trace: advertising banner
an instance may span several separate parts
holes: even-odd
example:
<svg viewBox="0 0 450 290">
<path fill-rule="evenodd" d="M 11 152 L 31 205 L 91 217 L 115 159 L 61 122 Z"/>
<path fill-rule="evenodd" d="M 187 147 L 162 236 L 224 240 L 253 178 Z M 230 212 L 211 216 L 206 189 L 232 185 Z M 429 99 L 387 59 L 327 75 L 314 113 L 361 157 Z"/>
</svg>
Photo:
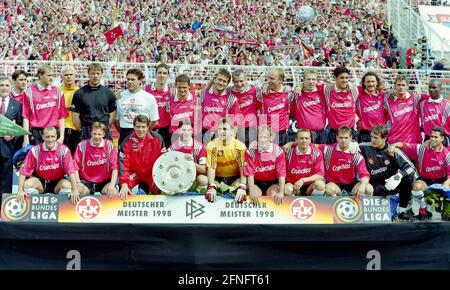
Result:
<svg viewBox="0 0 450 290">
<path fill-rule="evenodd" d="M 79 202 L 74 206 L 66 196 L 49 194 L 39 195 L 32 195 L 23 203 L 18 203 L 14 194 L 3 194 L 1 210 L 1 220 L 17 222 L 86 223 L 153 223 L 164 224 L 169 223 L 190 224 L 313 224 L 368 223 L 391 223 L 389 200 L 381 197 L 368 197 L 356 198 L 345 196 L 331 198 L 327 197 L 285 197 L 281 205 L 275 205 L 273 197 L 261 197 L 258 204 L 254 204 L 248 199 L 242 203 L 237 203 L 232 199 L 219 196 L 215 203 L 209 203 L 202 195 L 182 196 L 144 195 L 129 196 L 125 201 L 119 198 L 95 195 L 82 196 Z"/>
</svg>

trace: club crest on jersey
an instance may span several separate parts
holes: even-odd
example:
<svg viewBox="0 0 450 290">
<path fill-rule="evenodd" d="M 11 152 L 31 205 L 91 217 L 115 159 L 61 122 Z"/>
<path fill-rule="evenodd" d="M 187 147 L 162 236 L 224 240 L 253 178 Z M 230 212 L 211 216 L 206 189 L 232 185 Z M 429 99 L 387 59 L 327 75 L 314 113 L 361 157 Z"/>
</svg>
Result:
<svg viewBox="0 0 450 290">
<path fill-rule="evenodd" d="M 223 150 L 218 150 L 218 155 L 219 157 L 223 157 L 224 153 Z"/>
<path fill-rule="evenodd" d="M 372 158 L 368 158 L 368 162 L 370 165 L 374 165 L 374 160 Z"/>
<path fill-rule="evenodd" d="M 385 165 L 390 165 L 390 161 L 388 160 L 386 160 L 384 161 Z"/>
</svg>

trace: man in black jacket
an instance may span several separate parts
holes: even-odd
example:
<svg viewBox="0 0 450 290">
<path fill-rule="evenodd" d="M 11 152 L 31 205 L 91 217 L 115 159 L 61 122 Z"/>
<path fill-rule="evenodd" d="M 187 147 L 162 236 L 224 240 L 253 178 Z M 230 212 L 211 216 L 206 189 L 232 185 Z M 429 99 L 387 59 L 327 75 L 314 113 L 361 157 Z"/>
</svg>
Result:
<svg viewBox="0 0 450 290">
<path fill-rule="evenodd" d="M 15 137 L 7 136 L 0 138 L 0 193 L 12 193 L 12 175 L 13 171 L 12 162 L 12 158 L 15 152 Z M 10 99 L 11 87 L 11 81 L 6 77 L 0 77 L 0 114 L 20 125 L 22 125 L 22 107 L 21 103 L 11 98 Z"/>
<path fill-rule="evenodd" d="M 384 125 L 376 125 L 371 131 L 371 143 L 361 143 L 359 147 L 366 163 L 367 168 L 371 176 L 370 182 L 374 189 L 373 195 L 378 196 L 383 196 L 399 194 L 400 200 L 398 218 L 406 220 L 411 220 L 414 214 L 406 211 L 411 195 L 412 185 L 414 178 L 415 169 L 412 163 L 401 150 L 396 151 L 395 157 L 388 154 L 388 142 L 387 144 L 388 130 Z"/>
</svg>

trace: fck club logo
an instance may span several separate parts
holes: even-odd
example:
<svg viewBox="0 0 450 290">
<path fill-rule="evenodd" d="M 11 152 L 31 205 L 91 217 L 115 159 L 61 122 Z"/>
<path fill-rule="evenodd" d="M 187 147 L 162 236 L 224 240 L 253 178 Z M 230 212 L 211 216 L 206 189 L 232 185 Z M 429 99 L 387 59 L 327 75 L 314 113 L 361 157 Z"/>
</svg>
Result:
<svg viewBox="0 0 450 290">
<path fill-rule="evenodd" d="M 298 220 L 303 221 L 307 221 L 313 218 L 315 214 L 316 209 L 314 204 L 311 200 L 304 198 L 298 198 L 291 202 L 290 208 L 292 215 Z"/>
<path fill-rule="evenodd" d="M 83 198 L 78 202 L 76 207 L 76 211 L 79 216 L 84 219 L 92 219 L 96 217 L 100 213 L 101 209 L 101 204 L 96 198 L 92 197 L 87 197 Z"/>
</svg>

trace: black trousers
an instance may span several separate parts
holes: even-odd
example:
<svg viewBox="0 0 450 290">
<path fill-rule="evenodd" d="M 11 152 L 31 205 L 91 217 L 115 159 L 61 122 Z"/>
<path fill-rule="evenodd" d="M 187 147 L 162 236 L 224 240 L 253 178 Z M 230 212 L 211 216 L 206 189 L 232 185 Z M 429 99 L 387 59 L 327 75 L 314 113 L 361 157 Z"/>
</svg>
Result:
<svg viewBox="0 0 450 290">
<path fill-rule="evenodd" d="M 12 181 L 13 173 L 12 158 L 10 158 L 0 157 L 0 177 L 1 175 L 0 182 L 0 196 L 1 194 L 2 193 L 12 193 Z"/>
<path fill-rule="evenodd" d="M 256 141 L 257 137 L 257 126 L 253 127 L 238 128 L 237 137 L 238 140 L 245 144 L 247 148 L 251 142 Z"/>
<path fill-rule="evenodd" d="M 335 144 L 337 141 L 337 130 L 335 129 L 330 129 L 327 140 L 327 144 Z M 352 138 L 353 140 L 357 140 L 356 132 L 352 127 Z"/>
<path fill-rule="evenodd" d="M 400 183 L 397 188 L 391 191 L 387 190 L 384 185 L 386 181 L 382 180 L 371 180 L 370 182 L 374 189 L 374 196 L 383 196 L 399 194 L 400 201 L 399 204 L 400 207 L 407 207 L 411 197 L 412 184 L 414 180 L 414 176 L 406 176 L 408 177 L 403 177 Z"/>
<path fill-rule="evenodd" d="M 360 130 L 358 133 L 357 141 L 358 143 L 371 142 L 371 138 L 370 136 L 371 132 L 366 130 Z"/>
<path fill-rule="evenodd" d="M 169 132 L 170 126 L 166 126 L 168 127 L 159 128 L 154 131 L 158 133 L 159 133 L 163 139 L 164 143 L 163 146 L 167 148 L 170 147 L 171 143 L 171 135 Z"/>
<path fill-rule="evenodd" d="M 64 143 L 70 150 L 73 156 L 77 146 L 80 142 L 81 141 L 81 137 L 80 132 L 74 129 L 68 128 L 65 129 Z"/>
</svg>

